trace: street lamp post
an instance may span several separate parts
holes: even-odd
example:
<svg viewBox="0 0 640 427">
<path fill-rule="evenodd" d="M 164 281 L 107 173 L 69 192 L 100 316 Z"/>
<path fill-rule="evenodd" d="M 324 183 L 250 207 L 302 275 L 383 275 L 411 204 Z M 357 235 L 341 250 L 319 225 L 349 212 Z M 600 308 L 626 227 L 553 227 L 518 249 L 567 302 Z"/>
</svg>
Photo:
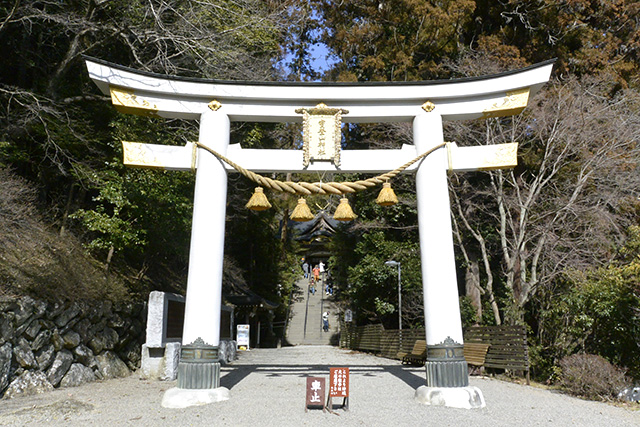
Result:
<svg viewBox="0 0 640 427">
<path fill-rule="evenodd" d="M 399 326 L 399 330 L 402 331 L 402 310 L 401 306 L 402 302 L 401 293 L 401 263 L 393 260 L 385 261 L 385 265 L 392 267 L 397 267 L 398 275 L 398 306 Z"/>
</svg>

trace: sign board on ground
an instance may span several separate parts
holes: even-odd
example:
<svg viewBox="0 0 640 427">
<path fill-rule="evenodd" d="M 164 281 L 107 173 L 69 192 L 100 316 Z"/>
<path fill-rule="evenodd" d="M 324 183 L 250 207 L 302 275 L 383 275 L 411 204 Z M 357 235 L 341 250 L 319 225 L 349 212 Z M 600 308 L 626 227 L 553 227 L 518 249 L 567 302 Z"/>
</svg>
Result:
<svg viewBox="0 0 640 427">
<path fill-rule="evenodd" d="M 349 368 L 343 367 L 345 368 L 330 368 L 330 390 L 329 397 L 349 397 Z"/>
<path fill-rule="evenodd" d="M 237 349 L 244 350 L 249 350 L 249 337 L 250 325 L 246 324 L 238 324 L 237 327 L 237 338 L 236 336 L 237 344 Z"/>
<path fill-rule="evenodd" d="M 313 408 L 322 408 L 324 411 L 325 402 L 324 398 L 325 388 L 325 378 L 317 377 L 307 377 L 306 394 L 306 403 L 305 410 Z"/>
</svg>

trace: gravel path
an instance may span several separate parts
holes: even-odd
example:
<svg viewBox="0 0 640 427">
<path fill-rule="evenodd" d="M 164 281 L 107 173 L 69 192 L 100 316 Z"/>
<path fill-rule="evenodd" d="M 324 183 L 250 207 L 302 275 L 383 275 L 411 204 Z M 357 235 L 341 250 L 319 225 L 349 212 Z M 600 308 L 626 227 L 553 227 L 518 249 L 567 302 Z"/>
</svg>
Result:
<svg viewBox="0 0 640 427">
<path fill-rule="evenodd" d="M 135 374 L 127 378 L 94 383 L 74 388 L 60 389 L 41 395 L 0 401 L 0 425 L 92 426 L 97 425 L 128 426 L 201 425 L 230 426 L 244 425 L 253 426 L 347 425 L 380 426 L 396 425 L 409 426 L 539 426 L 640 426 L 640 406 L 623 408 L 603 403 L 585 401 L 547 390 L 490 379 L 473 377 L 470 383 L 483 391 L 487 405 L 485 409 L 468 410 L 426 406 L 413 401 L 414 390 L 424 383 L 424 369 L 403 366 L 397 361 L 347 351 L 327 346 L 300 346 L 278 349 L 259 349 L 241 354 L 239 360 L 222 369 L 222 385 L 230 389 L 231 399 L 224 402 L 183 409 L 167 409 L 160 407 L 164 391 L 175 386 L 175 382 L 143 381 Z M 350 367 L 350 411 L 337 410 L 337 416 L 317 410 L 304 411 L 306 376 L 328 376 L 328 367 Z"/>
</svg>

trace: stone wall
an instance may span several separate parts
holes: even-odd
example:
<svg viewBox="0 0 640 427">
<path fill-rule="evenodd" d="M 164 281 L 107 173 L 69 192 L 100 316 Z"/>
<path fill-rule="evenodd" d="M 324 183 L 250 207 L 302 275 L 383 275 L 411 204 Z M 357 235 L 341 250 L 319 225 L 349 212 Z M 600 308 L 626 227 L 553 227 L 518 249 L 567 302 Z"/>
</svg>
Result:
<svg viewBox="0 0 640 427">
<path fill-rule="evenodd" d="M 10 398 L 20 395 L 38 393 L 58 387 L 76 386 L 91 381 L 125 376 L 140 367 L 141 347 L 145 340 L 146 307 L 144 303 L 115 305 L 107 301 L 91 303 L 80 302 L 68 303 L 48 303 L 27 297 L 0 302 L 0 397 Z"/>
</svg>

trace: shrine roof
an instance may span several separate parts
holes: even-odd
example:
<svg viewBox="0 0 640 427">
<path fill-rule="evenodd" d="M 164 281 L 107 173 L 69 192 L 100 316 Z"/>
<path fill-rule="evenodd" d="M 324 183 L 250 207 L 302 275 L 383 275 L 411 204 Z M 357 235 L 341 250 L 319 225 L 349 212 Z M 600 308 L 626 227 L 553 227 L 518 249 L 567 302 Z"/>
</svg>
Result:
<svg viewBox="0 0 640 427">
<path fill-rule="evenodd" d="M 335 229 L 340 225 L 340 221 L 335 220 L 328 214 L 324 211 L 320 211 L 312 220 L 303 222 L 296 222 L 291 226 L 298 234 L 295 239 L 298 241 L 310 241 L 319 236 L 331 237 L 335 233 Z"/>
</svg>

